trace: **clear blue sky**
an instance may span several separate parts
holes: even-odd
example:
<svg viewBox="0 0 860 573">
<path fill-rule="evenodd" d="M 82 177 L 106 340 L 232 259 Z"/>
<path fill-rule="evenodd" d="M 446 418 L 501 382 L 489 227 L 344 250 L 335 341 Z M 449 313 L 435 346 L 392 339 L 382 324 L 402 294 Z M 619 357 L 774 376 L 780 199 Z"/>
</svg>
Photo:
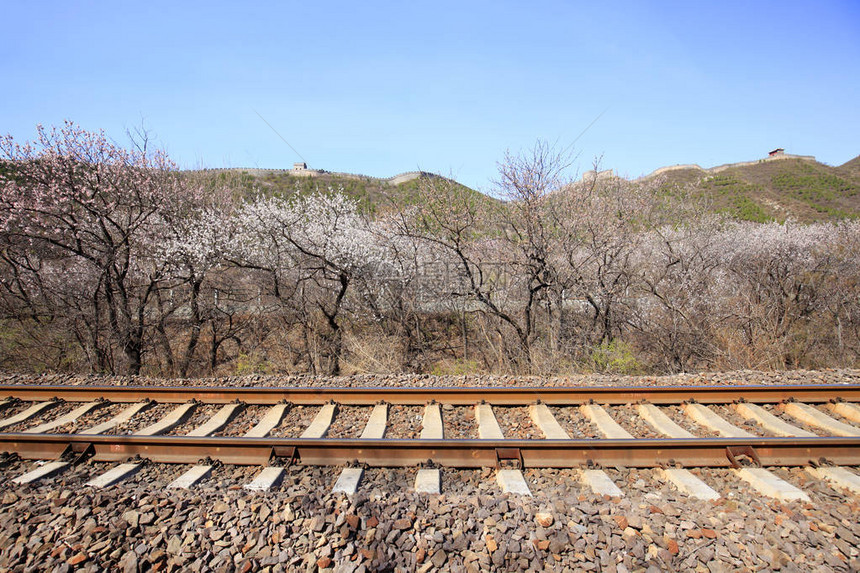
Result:
<svg viewBox="0 0 860 573">
<path fill-rule="evenodd" d="M 860 154 L 860 2 L 690 2 L 471 2 L 100 2 L 3 0 L 3 95 L 0 99 L 0 131 L 24 140 L 34 137 L 35 124 L 58 124 L 66 118 L 121 140 L 125 129 L 144 123 L 181 167 L 288 167 L 299 158 L 258 118 L 259 111 L 315 168 L 387 176 L 417 168 L 452 175 L 467 184 L 488 192 L 503 152 L 530 146 L 538 137 L 568 145 L 602 112 L 600 119 L 575 142 L 578 171 L 588 169 L 594 156 L 603 156 L 602 166 L 632 178 L 669 164 L 696 163 L 706 166 L 758 158 L 777 146 L 836 166 Z"/>
</svg>

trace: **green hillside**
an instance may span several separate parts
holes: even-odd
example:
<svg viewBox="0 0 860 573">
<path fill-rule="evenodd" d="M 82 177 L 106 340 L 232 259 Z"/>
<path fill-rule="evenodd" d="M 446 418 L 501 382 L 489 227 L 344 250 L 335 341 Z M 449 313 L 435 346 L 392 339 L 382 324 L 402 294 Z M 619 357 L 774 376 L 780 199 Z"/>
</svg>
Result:
<svg viewBox="0 0 860 573">
<path fill-rule="evenodd" d="M 837 171 L 845 176 L 849 177 L 860 178 L 860 155 L 838 167 Z"/>
<path fill-rule="evenodd" d="M 691 167 L 668 170 L 659 175 L 666 192 L 681 187 L 691 190 L 692 196 L 706 200 L 713 210 L 739 219 L 760 222 L 791 219 L 806 222 L 860 217 L 860 156 L 838 167 L 829 166 L 811 159 L 789 158 L 734 165 L 716 170 L 705 170 Z M 208 185 L 226 184 L 246 196 L 258 193 L 283 196 L 339 189 L 356 200 L 365 212 L 375 214 L 385 210 L 394 203 L 408 203 L 417 199 L 419 186 L 427 183 L 426 178 L 437 178 L 439 182 L 475 194 L 476 199 L 492 204 L 498 200 L 436 175 L 425 173 L 420 177 L 397 184 L 379 178 L 323 172 L 310 177 L 295 174 L 288 170 L 231 169 L 189 172 L 190 176 L 201 177 Z"/>
<path fill-rule="evenodd" d="M 783 159 L 744 165 L 731 166 L 714 173 L 692 168 L 678 169 L 661 174 L 665 187 L 690 186 L 694 196 L 700 196 L 711 203 L 713 209 L 744 220 L 759 221 L 794 219 L 804 222 L 860 217 L 860 156 L 839 167 L 833 167 L 808 159 Z"/>
<path fill-rule="evenodd" d="M 296 175 L 286 170 L 254 170 L 229 169 L 219 170 L 188 172 L 193 176 L 203 178 L 207 185 L 228 185 L 247 197 L 259 193 L 269 195 L 287 197 L 294 194 L 307 194 L 319 191 L 340 190 L 348 196 L 356 200 L 363 211 L 373 214 L 383 211 L 392 203 L 411 202 L 417 198 L 419 187 L 429 178 L 437 179 L 441 183 L 449 184 L 474 195 L 484 201 L 495 202 L 496 200 L 461 184 L 434 174 L 422 173 L 420 177 L 400 183 L 393 184 L 384 179 L 324 172 L 312 177 Z"/>
</svg>

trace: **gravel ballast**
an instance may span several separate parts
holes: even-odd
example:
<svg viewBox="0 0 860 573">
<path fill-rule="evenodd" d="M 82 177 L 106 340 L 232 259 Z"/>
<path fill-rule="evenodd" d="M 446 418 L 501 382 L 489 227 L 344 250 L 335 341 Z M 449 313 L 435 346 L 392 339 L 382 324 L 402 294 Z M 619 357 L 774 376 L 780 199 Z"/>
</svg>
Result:
<svg viewBox="0 0 860 573">
<path fill-rule="evenodd" d="M 188 466 L 147 465 L 123 484 L 101 491 L 81 486 L 86 479 L 107 469 L 108 464 L 92 463 L 75 468 L 53 480 L 8 489 L 0 501 L 0 568 L 7 570 L 102 570 L 279 571 L 330 569 L 342 571 L 407 570 L 660 570 L 722 570 L 849 571 L 858 568 L 857 499 L 807 478 L 801 469 L 776 470 L 780 476 L 806 489 L 813 501 L 780 503 L 758 497 L 728 470 L 696 470 L 696 474 L 715 486 L 724 497 L 716 502 L 698 502 L 681 495 L 646 470 L 606 470 L 626 496 L 609 499 L 593 494 L 579 483 L 576 470 L 528 470 L 525 474 L 534 497 L 503 495 L 493 480 L 493 470 L 443 470 L 443 496 L 429 496 L 412 493 L 413 468 L 371 468 L 355 497 L 328 494 L 339 468 L 290 468 L 283 483 L 275 491 L 255 494 L 235 485 L 250 480 L 259 468 L 220 467 L 199 487 L 188 491 L 163 488 Z M 4 479 L 24 471 L 31 463 L 14 462 L 2 470 Z"/>
<path fill-rule="evenodd" d="M 581 375 L 540 377 L 536 376 L 492 375 L 477 374 L 469 375 L 451 375 L 405 374 L 389 375 L 373 374 L 345 376 L 279 375 L 250 375 L 235 377 L 184 379 L 163 379 L 140 376 L 122 376 L 59 374 L 38 375 L 0 372 L 0 384 L 79 385 L 158 386 L 233 387 L 333 387 L 337 388 L 390 387 L 562 387 L 578 386 L 593 387 L 618 386 L 688 386 L 739 385 L 860 384 L 860 369 L 832 369 L 821 371 L 800 370 L 776 372 L 736 371 L 724 373 L 689 373 L 661 376 Z"/>
</svg>

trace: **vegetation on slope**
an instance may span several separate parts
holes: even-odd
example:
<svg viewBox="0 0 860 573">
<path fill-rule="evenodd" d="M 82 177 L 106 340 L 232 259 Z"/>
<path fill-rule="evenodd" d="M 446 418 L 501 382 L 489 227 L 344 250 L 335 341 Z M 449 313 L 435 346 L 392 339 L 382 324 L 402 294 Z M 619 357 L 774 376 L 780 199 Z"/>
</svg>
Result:
<svg viewBox="0 0 860 573">
<path fill-rule="evenodd" d="M 786 159 L 775 161 L 763 161 L 757 164 L 731 167 L 714 174 L 706 173 L 693 169 L 681 169 L 663 174 L 665 188 L 690 186 L 694 195 L 709 201 L 714 210 L 741 220 L 756 222 L 795 220 L 805 222 L 841 220 L 860 217 L 860 163 L 859 158 L 837 168 L 806 159 Z"/>
<path fill-rule="evenodd" d="M 339 192 L 357 202 L 361 212 L 371 215 L 377 215 L 397 205 L 414 203 L 418 198 L 422 180 L 430 177 L 445 180 L 440 175 L 424 174 L 418 178 L 394 185 L 383 179 L 364 176 L 346 176 L 341 174 L 324 172 L 312 177 L 296 175 L 288 171 L 274 170 L 249 171 L 239 169 L 188 172 L 190 176 L 203 180 L 205 185 L 212 188 L 227 187 L 235 190 L 238 195 L 237 199 L 247 199 L 257 196 L 278 197 L 305 196 L 317 193 Z M 492 198 L 459 183 L 453 182 L 456 187 L 478 200 L 491 204 L 497 201 Z"/>
<path fill-rule="evenodd" d="M 795 220 L 802 222 L 832 221 L 857 218 L 860 214 L 860 156 L 838 167 L 803 159 L 787 159 L 727 168 L 714 174 L 691 168 L 672 170 L 661 175 L 664 192 L 675 195 L 678 188 L 695 198 L 705 200 L 713 211 L 742 221 L 759 222 Z M 299 176 L 287 171 L 272 170 L 259 172 L 236 169 L 212 171 L 192 172 L 194 177 L 202 178 L 212 187 L 230 187 L 244 199 L 259 195 L 287 197 L 296 194 L 302 196 L 318 192 L 339 191 L 357 202 L 362 212 L 375 215 L 388 210 L 394 206 L 412 203 L 418 199 L 422 178 L 439 176 L 426 174 L 419 178 L 393 185 L 382 179 L 326 173 L 313 177 Z M 474 199 L 490 206 L 499 203 L 497 199 L 456 183 L 465 193 L 474 194 Z"/>
</svg>

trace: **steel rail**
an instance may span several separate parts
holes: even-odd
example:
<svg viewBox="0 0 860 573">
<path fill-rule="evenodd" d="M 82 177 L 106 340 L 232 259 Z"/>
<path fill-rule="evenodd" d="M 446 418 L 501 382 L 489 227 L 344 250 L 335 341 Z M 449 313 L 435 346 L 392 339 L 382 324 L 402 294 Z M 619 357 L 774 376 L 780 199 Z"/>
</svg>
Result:
<svg viewBox="0 0 860 573">
<path fill-rule="evenodd" d="M 80 402 L 103 398 L 115 402 L 133 402 L 150 399 L 163 403 L 180 403 L 195 399 L 206 403 L 221 404 L 237 400 L 250 404 L 266 405 L 285 401 L 301 405 L 317 405 L 332 401 L 347 405 L 372 405 L 381 400 L 394 404 L 409 405 L 423 405 L 431 401 L 454 405 L 473 405 L 483 400 L 493 405 L 506 406 L 525 405 L 540 401 L 549 405 L 574 405 L 592 402 L 602 404 L 627 404 L 643 401 L 660 405 L 677 404 L 692 400 L 705 404 L 726 404 L 741 400 L 753 403 L 773 403 L 791 399 L 809 403 L 824 403 L 837 398 L 849 402 L 860 402 L 860 384 L 830 385 L 726 386 L 612 387 L 406 388 L 280 388 L 93 386 L 0 385 L 0 398 L 16 397 L 22 400 L 37 401 L 59 397 L 67 401 Z"/>
<path fill-rule="evenodd" d="M 272 457 L 294 460 L 306 465 L 343 465 L 354 461 L 371 466 L 410 467 L 429 461 L 445 467 L 496 467 L 504 460 L 518 460 L 524 468 L 572 468 L 594 464 L 610 467 L 704 466 L 723 467 L 732 465 L 731 458 L 745 453 L 765 466 L 798 466 L 821 460 L 844 465 L 860 465 L 860 438 L 823 437 L 809 438 L 783 438 L 605 439 L 549 440 L 437 440 L 237 438 L 225 437 L 149 436 L 0 433 L 0 451 L 14 452 L 25 459 L 58 459 L 65 452 L 89 452 L 95 461 L 121 461 L 136 456 L 160 463 L 193 463 L 206 457 L 231 464 L 248 465 L 267 464 Z"/>
</svg>

